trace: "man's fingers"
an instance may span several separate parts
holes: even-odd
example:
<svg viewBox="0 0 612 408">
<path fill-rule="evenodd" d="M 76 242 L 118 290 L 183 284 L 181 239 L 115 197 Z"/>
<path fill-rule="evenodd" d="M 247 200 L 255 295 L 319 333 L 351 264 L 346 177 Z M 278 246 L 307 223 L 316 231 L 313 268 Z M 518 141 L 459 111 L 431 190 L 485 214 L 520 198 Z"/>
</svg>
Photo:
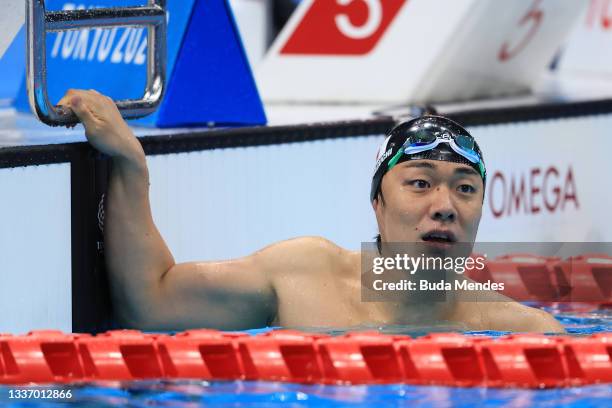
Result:
<svg viewBox="0 0 612 408">
<path fill-rule="evenodd" d="M 70 105 L 70 100 L 72 97 L 71 95 L 67 94 L 63 96 L 57 104 L 57 106 L 69 107 Z"/>
<path fill-rule="evenodd" d="M 58 109 L 60 112 L 64 112 L 69 113 L 67 109 L 72 107 L 72 99 L 77 96 L 80 96 L 82 101 L 85 95 L 84 91 L 71 89 L 66 92 L 66 93 L 60 100 L 57 104 Z"/>
<path fill-rule="evenodd" d="M 72 110 L 79 119 L 85 126 L 86 128 L 89 126 L 93 126 L 95 118 L 94 117 L 84 102 L 80 95 L 73 95 L 69 100 L 69 105 Z"/>
</svg>

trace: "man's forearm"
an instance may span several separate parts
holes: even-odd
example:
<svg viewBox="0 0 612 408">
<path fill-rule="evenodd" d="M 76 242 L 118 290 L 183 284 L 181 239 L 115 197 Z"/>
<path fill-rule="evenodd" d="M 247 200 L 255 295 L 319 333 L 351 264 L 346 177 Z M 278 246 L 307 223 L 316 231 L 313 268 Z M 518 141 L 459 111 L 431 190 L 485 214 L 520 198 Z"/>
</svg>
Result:
<svg viewBox="0 0 612 408">
<path fill-rule="evenodd" d="M 140 325 L 154 309 L 159 298 L 159 285 L 163 274 L 174 265 L 174 260 L 162 237 L 153 222 L 149 199 L 149 177 L 144 154 L 141 147 L 137 146 L 124 156 L 113 158 L 106 207 L 105 232 L 106 259 L 108 271 L 111 276 L 111 288 L 118 316 L 124 323 Z"/>
</svg>

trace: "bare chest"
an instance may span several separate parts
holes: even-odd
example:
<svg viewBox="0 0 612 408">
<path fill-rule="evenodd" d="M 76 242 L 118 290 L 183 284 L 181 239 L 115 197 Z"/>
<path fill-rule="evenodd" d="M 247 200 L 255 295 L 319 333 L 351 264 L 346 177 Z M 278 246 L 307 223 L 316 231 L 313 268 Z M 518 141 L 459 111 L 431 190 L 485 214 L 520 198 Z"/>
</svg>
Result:
<svg viewBox="0 0 612 408">
<path fill-rule="evenodd" d="M 276 282 L 276 287 L 278 306 L 278 313 L 274 323 L 281 326 L 298 328 L 315 327 L 346 327 L 389 322 L 389 316 L 377 303 L 361 301 L 360 265 L 351 265 L 351 269 L 320 271 L 307 275 L 303 274 L 297 276 L 289 274 Z"/>
</svg>

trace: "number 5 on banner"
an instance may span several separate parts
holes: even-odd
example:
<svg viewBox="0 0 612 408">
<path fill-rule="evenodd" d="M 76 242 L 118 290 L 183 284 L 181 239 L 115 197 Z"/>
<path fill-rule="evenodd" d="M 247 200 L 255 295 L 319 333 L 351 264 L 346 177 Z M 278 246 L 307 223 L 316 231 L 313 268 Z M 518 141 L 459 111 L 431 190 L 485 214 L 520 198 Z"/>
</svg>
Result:
<svg viewBox="0 0 612 408">
<path fill-rule="evenodd" d="M 382 22 L 383 13 L 381 0 L 364 0 L 365 3 L 368 9 L 368 16 L 366 22 L 360 26 L 356 26 L 352 24 L 349 18 L 346 14 L 342 13 L 335 16 L 335 22 L 338 29 L 344 36 L 354 39 L 363 39 L 372 36 L 379 28 Z M 337 0 L 337 3 L 342 6 L 347 6 L 355 0 Z"/>
<path fill-rule="evenodd" d="M 298 24 L 290 24 L 282 31 L 287 33 L 283 38 L 284 45 L 280 49 L 280 55 L 318 55 L 341 56 L 360 56 L 370 53 L 384 36 L 388 28 L 401 9 L 410 0 L 303 0 L 295 14 L 296 18 L 291 18 Z"/>
</svg>

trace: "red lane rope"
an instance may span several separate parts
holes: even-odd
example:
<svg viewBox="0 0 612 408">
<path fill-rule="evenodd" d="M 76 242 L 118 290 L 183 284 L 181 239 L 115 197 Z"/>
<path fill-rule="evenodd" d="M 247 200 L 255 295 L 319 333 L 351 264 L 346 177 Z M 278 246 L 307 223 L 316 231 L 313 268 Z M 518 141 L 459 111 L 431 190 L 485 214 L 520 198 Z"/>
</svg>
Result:
<svg viewBox="0 0 612 408">
<path fill-rule="evenodd" d="M 575 302 L 599 305 L 610 305 L 612 301 L 612 256 L 601 253 L 588 253 L 562 260 L 557 257 L 544 257 L 531 254 L 521 254 L 517 253 L 505 255 L 485 261 L 483 270 L 473 269 L 466 270 L 466 275 L 477 282 L 490 282 L 504 283 L 504 288 L 501 293 L 517 301 L 532 301 L 544 303 L 557 302 Z"/>
<path fill-rule="evenodd" d="M 212 330 L 191 330 L 174 335 L 150 334 L 128 330 L 109 332 L 95 336 L 83 334 L 67 334 L 57 331 L 35 331 L 23 336 L 0 335 L 0 384 L 63 383 L 105 380 L 172 379 L 233 380 L 241 379 L 331 384 L 372 384 L 399 383 L 427 385 L 510 387 L 560 387 L 612 382 L 612 333 L 595 334 L 588 337 L 548 336 L 533 334 L 508 335 L 500 338 L 478 337 L 456 334 L 432 334 L 414 339 L 407 336 L 382 335 L 375 332 L 351 333 L 338 337 L 284 330 L 274 331 L 254 336 L 243 333 L 228 333 Z"/>
</svg>

